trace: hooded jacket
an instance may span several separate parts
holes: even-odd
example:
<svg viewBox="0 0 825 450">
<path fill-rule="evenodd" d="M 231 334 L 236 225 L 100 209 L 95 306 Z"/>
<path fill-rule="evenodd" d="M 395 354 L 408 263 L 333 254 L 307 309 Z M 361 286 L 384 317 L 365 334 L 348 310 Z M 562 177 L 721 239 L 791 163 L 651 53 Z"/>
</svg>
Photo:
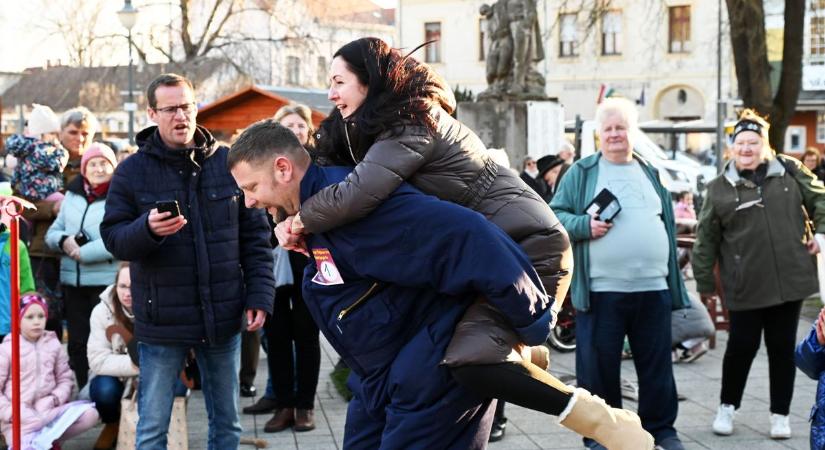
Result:
<svg viewBox="0 0 825 450">
<path fill-rule="evenodd" d="M 61 258 L 60 271 L 60 280 L 62 284 L 75 287 L 86 286 L 105 286 L 113 284 L 119 263 L 106 248 L 100 234 L 100 224 L 103 218 L 106 201 L 105 195 L 89 203 L 86 196 L 83 177 L 76 177 L 69 185 L 58 216 L 49 228 L 46 237 L 46 244 L 55 251 L 62 251 L 61 246 L 64 237 L 75 236 L 82 231 L 88 237 L 89 241 L 80 247 L 80 261 L 76 261 L 64 253 Z"/>
<path fill-rule="evenodd" d="M 385 420 L 383 434 L 378 429 L 380 448 L 477 448 L 474 443 L 485 445 L 489 433 L 477 425 L 487 406 L 457 384 L 442 360 L 457 323 L 470 303 L 479 295 L 497 308 L 525 344 L 538 345 L 547 339 L 553 319 L 550 299 L 546 295 L 537 274 L 524 253 L 502 230 L 488 222 L 482 215 L 424 194 L 404 183 L 370 215 L 351 224 L 306 237 L 312 259 L 303 276 L 304 301 L 320 330 L 353 371 L 350 381 L 355 396 L 353 405 L 363 405 L 362 412 L 348 414 L 347 429 L 355 434 L 366 432 Z M 341 181 L 350 169 L 309 167 L 301 183 L 302 202 L 325 186 Z M 375 419 L 367 423 L 358 422 L 366 414 Z"/>
<path fill-rule="evenodd" d="M 815 400 L 809 416 L 811 424 L 810 437 L 810 450 L 825 450 L 825 348 L 818 342 L 815 329 L 812 328 L 807 337 L 798 344 L 795 351 L 795 365 L 810 378 L 817 381 L 817 386 Z"/>
<path fill-rule="evenodd" d="M 711 293 L 716 290 L 714 263 L 719 262 L 721 283 L 727 308 L 733 311 L 751 310 L 802 299 L 817 291 L 818 285 L 815 266 L 803 242 L 805 234 L 805 215 L 803 205 L 815 223 L 817 232 L 825 232 L 825 186 L 796 159 L 778 155 L 768 161 L 766 175 L 761 187 L 740 176 L 732 160 L 728 163 L 723 173 L 710 182 L 700 213 L 696 240 L 692 253 L 692 264 L 698 292 Z"/>
<path fill-rule="evenodd" d="M 23 436 L 40 429 L 58 416 L 63 407 L 71 398 L 74 386 L 74 375 L 68 363 L 68 356 L 53 331 L 45 331 L 36 342 L 31 342 L 21 336 L 20 341 L 20 365 L 21 435 Z M 11 436 L 12 396 L 11 365 L 12 339 L 9 334 L 0 345 L 0 428 L 5 436 Z"/>
<path fill-rule="evenodd" d="M 133 310 L 135 317 L 135 336 L 141 341 L 156 344 L 194 344 L 224 342 L 241 331 L 245 309 L 258 309 L 271 313 L 275 290 L 269 228 L 263 211 L 245 208 L 242 193 L 227 168 L 227 148 L 218 146 L 206 128 L 198 127 L 195 134 L 195 148 L 169 149 L 160 137 L 156 127 L 149 127 L 138 134 L 139 151 L 119 165 L 111 181 L 101 233 L 107 249 L 118 259 L 131 262 Z M 149 212 L 160 200 L 176 200 L 188 223 L 174 235 L 160 238 L 152 234 L 148 225 Z"/>
</svg>

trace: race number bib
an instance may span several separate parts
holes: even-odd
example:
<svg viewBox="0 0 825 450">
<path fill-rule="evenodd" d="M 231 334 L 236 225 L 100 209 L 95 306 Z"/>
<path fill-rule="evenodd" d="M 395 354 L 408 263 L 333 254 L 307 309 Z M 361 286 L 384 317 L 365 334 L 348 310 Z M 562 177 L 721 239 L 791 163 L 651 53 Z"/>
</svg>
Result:
<svg viewBox="0 0 825 450">
<path fill-rule="evenodd" d="M 344 283 L 339 271 L 333 259 L 329 250 L 325 248 L 315 248 L 311 250 L 316 263 L 317 274 L 313 277 L 312 282 L 323 285 L 338 285 Z"/>
</svg>

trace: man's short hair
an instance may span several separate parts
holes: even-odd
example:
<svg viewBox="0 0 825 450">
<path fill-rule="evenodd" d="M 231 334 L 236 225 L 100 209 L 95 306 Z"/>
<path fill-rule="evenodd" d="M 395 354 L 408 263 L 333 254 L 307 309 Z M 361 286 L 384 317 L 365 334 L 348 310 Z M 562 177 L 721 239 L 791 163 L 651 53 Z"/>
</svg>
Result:
<svg viewBox="0 0 825 450">
<path fill-rule="evenodd" d="M 295 163 L 302 167 L 306 167 L 310 161 L 310 157 L 293 132 L 272 119 L 266 119 L 255 123 L 241 133 L 231 146 L 227 163 L 230 170 L 243 161 L 253 166 L 264 164 L 278 156 L 285 156 Z"/>
<path fill-rule="evenodd" d="M 157 108 L 156 90 L 161 86 L 175 86 L 185 84 L 194 92 L 194 87 L 190 80 L 180 75 L 172 73 L 166 73 L 158 76 L 150 83 L 147 89 L 147 100 L 150 108 Z"/>
<path fill-rule="evenodd" d="M 99 123 L 93 113 L 85 107 L 80 106 L 68 110 L 61 116 L 61 130 L 64 129 L 70 125 L 74 125 L 78 128 L 83 128 L 84 124 L 91 135 L 95 133 L 99 130 Z"/>
</svg>

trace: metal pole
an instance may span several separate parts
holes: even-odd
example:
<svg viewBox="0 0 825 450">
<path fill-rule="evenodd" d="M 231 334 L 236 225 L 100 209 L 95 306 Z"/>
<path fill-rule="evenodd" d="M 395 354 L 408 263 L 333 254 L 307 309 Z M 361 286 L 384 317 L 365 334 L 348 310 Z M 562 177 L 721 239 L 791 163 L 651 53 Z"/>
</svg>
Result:
<svg viewBox="0 0 825 450">
<path fill-rule="evenodd" d="M 128 31 L 129 51 L 128 82 L 129 90 L 128 101 L 130 105 L 128 113 L 129 117 L 128 130 L 128 137 L 130 145 L 135 145 L 134 132 L 134 110 L 133 105 L 134 101 L 133 94 L 133 73 L 132 50 L 132 40 L 131 27 Z"/>
<path fill-rule="evenodd" d="M 575 160 L 581 159 L 582 130 L 583 125 L 583 121 L 580 114 L 575 115 L 575 131 L 574 143 L 575 151 Z"/>
<path fill-rule="evenodd" d="M 12 448 L 21 449 L 21 420 L 20 375 L 20 312 L 19 301 L 20 297 L 19 274 L 19 221 L 18 216 L 20 212 L 18 208 L 23 209 L 13 200 L 9 200 L 5 207 L 6 213 L 12 215 L 10 223 L 10 288 L 10 307 L 12 350 L 11 372 L 12 384 Z M 13 215 L 8 211 L 9 205 L 16 210 Z"/>
<path fill-rule="evenodd" d="M 716 147 L 716 151 L 717 173 L 721 173 L 723 168 L 722 151 L 724 136 L 723 124 L 725 116 L 724 109 L 726 104 L 722 99 L 722 77 L 721 73 L 722 67 L 722 0 L 718 0 L 717 35 L 717 100 L 716 104 L 717 112 Z"/>
</svg>

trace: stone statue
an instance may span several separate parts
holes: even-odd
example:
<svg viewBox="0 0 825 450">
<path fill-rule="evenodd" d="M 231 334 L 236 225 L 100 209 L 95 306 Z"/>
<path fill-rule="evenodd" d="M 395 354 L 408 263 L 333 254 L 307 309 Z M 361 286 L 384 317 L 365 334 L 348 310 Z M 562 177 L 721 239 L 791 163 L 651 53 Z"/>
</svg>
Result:
<svg viewBox="0 0 825 450">
<path fill-rule="evenodd" d="M 479 99 L 490 98 L 500 98 L 509 89 L 510 76 L 513 64 L 513 42 L 506 7 L 506 0 L 502 0 L 490 6 L 486 4 L 481 6 L 480 13 L 486 20 L 487 27 L 486 32 L 491 41 L 486 60 L 486 78 L 488 85 L 488 89 L 479 94 Z"/>
<path fill-rule="evenodd" d="M 491 42 L 487 58 L 487 75 L 488 89 L 479 94 L 478 100 L 509 99 L 545 99 L 544 87 L 545 83 L 544 77 L 535 69 L 535 64 L 544 59 L 544 54 L 536 7 L 536 0 L 500 0 L 491 5 L 481 5 L 480 14 L 487 19 L 487 32 L 490 37 Z"/>
</svg>

